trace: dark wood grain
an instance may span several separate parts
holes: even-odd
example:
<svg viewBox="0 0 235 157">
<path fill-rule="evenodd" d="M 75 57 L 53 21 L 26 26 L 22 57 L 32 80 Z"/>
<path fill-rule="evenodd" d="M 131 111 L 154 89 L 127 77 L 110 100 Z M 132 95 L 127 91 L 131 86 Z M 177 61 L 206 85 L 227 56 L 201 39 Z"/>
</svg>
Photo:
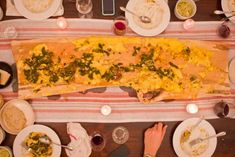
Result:
<svg viewBox="0 0 235 157">
<path fill-rule="evenodd" d="M 107 142 L 106 146 L 104 150 L 100 152 L 92 152 L 91 157 L 106 157 L 114 150 L 121 146 L 116 144 L 112 141 L 111 134 L 114 128 L 118 126 L 124 126 L 128 129 L 130 133 L 130 137 L 128 141 L 125 145 L 128 147 L 129 151 L 128 157 L 141 157 L 143 152 L 143 134 L 145 130 L 153 125 L 154 123 L 147 122 L 149 123 L 124 123 L 120 124 L 88 123 L 82 123 L 82 125 L 88 132 L 90 134 L 94 131 L 100 131 L 105 135 Z M 217 119 L 208 121 L 213 125 L 217 132 L 226 131 L 227 135 L 224 137 L 219 139 L 216 150 L 213 157 L 235 157 L 235 120 L 229 119 Z M 193 20 L 200 21 L 214 21 L 219 20 L 224 16 L 217 16 L 212 14 L 215 9 L 221 9 L 220 0 L 200 0 L 197 4 L 198 9 L 196 14 Z M 172 142 L 173 133 L 180 122 L 163 122 L 168 125 L 168 127 L 166 135 L 158 153 L 158 157 L 175 157 L 176 155 L 173 149 Z M 113 16 L 103 16 L 101 12 L 101 0 L 93 0 L 93 18 L 102 19 L 112 19 L 119 15 L 123 15 L 123 12 L 120 11 L 119 6 L 125 6 L 128 0 L 116 0 L 116 14 Z M 69 143 L 69 138 L 66 132 L 66 123 L 39 123 L 45 125 L 46 125 L 52 128 L 59 136 L 63 144 Z M 71 18 L 78 18 L 78 13 L 75 6 L 75 0 L 64 0 L 63 4 L 65 9 L 64 17 Z M 15 136 L 7 134 L 6 138 L 2 144 L 12 147 Z M 173 12 L 176 0 L 169 0 L 169 4 L 171 12 L 171 21 L 178 21 Z M 6 0 L 0 0 L 0 4 L 5 13 L 6 7 Z M 14 17 L 4 16 L 3 20 L 6 20 L 20 18 L 24 17 Z M 65 151 L 63 149 L 61 157 L 66 157 Z"/>
</svg>

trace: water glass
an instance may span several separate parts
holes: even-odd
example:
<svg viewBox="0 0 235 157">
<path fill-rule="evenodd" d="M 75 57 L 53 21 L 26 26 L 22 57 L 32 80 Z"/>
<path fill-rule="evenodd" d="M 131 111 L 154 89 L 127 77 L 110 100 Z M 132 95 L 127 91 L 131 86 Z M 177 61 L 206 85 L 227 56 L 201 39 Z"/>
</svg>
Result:
<svg viewBox="0 0 235 157">
<path fill-rule="evenodd" d="M 11 25 L 2 25 L 1 27 L 0 25 L 1 38 L 12 39 L 16 38 L 18 35 L 18 34 L 15 27 Z"/>
<path fill-rule="evenodd" d="M 92 15 L 92 11 L 93 5 L 91 0 L 76 0 L 76 7 L 78 11 L 79 12 L 81 17 L 88 17 Z"/>
<path fill-rule="evenodd" d="M 129 133 L 128 129 L 122 126 L 118 126 L 120 127 L 117 127 L 113 130 L 112 135 L 113 141 L 118 144 L 123 144 L 127 142 L 129 138 Z"/>
<path fill-rule="evenodd" d="M 230 36 L 230 31 L 231 33 L 230 29 L 226 23 L 227 22 L 222 23 L 218 28 L 218 35 L 223 38 L 226 38 Z"/>
<path fill-rule="evenodd" d="M 214 107 L 214 111 L 217 116 L 221 118 L 223 118 L 227 117 L 227 116 L 229 113 L 229 104 L 223 101 L 219 101 L 221 102 L 216 103 Z"/>
</svg>

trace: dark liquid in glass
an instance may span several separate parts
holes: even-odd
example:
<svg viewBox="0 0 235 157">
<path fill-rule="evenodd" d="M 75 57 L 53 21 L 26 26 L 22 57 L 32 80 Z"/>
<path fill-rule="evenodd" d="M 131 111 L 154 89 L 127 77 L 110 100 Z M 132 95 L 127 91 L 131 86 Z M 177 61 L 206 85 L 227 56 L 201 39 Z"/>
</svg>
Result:
<svg viewBox="0 0 235 157">
<path fill-rule="evenodd" d="M 121 30 L 125 30 L 126 29 L 126 25 L 122 22 L 116 22 L 115 25 L 116 29 Z"/>
<path fill-rule="evenodd" d="M 99 135 L 95 135 L 92 139 L 92 143 L 95 145 L 99 145 L 103 143 L 104 141 L 103 137 Z"/>
<path fill-rule="evenodd" d="M 225 38 L 229 37 L 230 33 L 230 29 L 227 25 L 223 24 L 219 27 L 218 31 L 219 35 L 224 38 Z"/>
</svg>

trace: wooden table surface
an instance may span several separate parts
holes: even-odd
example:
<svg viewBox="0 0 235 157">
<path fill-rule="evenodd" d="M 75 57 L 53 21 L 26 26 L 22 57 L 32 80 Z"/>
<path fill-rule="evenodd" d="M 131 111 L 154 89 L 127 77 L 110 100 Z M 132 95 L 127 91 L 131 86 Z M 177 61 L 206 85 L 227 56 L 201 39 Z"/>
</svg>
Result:
<svg viewBox="0 0 235 157">
<path fill-rule="evenodd" d="M 138 157 L 142 156 L 143 152 L 143 134 L 146 129 L 154 124 L 153 122 L 148 122 L 146 123 L 123 123 L 119 124 L 115 123 L 111 124 L 97 123 L 81 123 L 82 125 L 88 132 L 90 134 L 94 131 L 98 131 L 102 132 L 105 136 L 107 140 L 107 144 L 103 151 L 99 152 L 92 152 L 91 157 L 106 157 L 114 150 L 121 146 L 116 144 L 112 141 L 111 134 L 113 129 L 117 126 L 124 126 L 128 129 L 130 133 L 130 137 L 128 141 L 125 145 L 127 146 L 129 152 L 127 157 Z M 216 119 L 214 120 L 208 120 L 214 127 L 217 132 L 224 131 L 228 132 L 225 137 L 218 139 L 217 147 L 213 157 L 235 157 L 235 119 Z M 224 16 L 216 16 L 212 14 L 215 9 L 221 9 L 220 0 L 200 0 L 197 4 L 198 9 L 196 14 L 193 20 L 200 21 L 214 21 L 219 20 Z M 176 121 L 174 122 L 163 122 L 168 125 L 168 127 L 166 135 L 157 155 L 159 157 L 175 157 L 176 155 L 173 149 L 172 142 L 173 133 L 180 122 Z M 101 0 L 93 0 L 93 18 L 106 19 L 112 19 L 116 16 L 123 14 L 120 10 L 118 6 L 125 6 L 128 0 L 116 0 L 116 14 L 113 16 L 102 16 L 101 11 Z M 59 136 L 63 144 L 69 143 L 69 138 L 66 132 L 66 123 L 49 123 L 40 123 L 48 126 L 55 130 Z M 75 0 L 64 0 L 63 5 L 64 3 L 65 10 L 64 17 L 71 18 L 78 18 L 78 13 L 75 7 Z M 175 7 L 176 0 L 168 0 L 171 12 L 171 21 L 178 21 L 178 20 L 173 13 L 174 5 Z M 15 136 L 7 134 L 6 138 L 2 145 L 6 145 L 12 147 Z M 5 13 L 6 7 L 6 0 L 0 0 L 0 4 Z M 6 20 L 18 18 L 24 18 L 22 17 L 16 17 L 4 16 L 3 20 Z M 62 148 L 62 153 L 61 157 L 66 157 L 65 151 Z M 124 155 L 119 157 L 125 157 Z"/>
</svg>

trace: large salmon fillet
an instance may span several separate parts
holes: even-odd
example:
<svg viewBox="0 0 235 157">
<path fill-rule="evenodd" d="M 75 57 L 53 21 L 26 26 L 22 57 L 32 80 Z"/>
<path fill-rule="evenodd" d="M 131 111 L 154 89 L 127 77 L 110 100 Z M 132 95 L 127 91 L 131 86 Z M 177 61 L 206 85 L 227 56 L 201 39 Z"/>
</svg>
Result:
<svg viewBox="0 0 235 157">
<path fill-rule="evenodd" d="M 21 41 L 14 41 L 11 43 L 13 53 L 17 66 L 19 89 L 19 97 L 24 99 L 72 92 L 83 91 L 93 88 L 112 86 L 123 86 L 130 87 L 136 90 L 139 100 L 146 103 L 168 99 L 189 99 L 218 94 L 226 94 L 229 88 L 227 68 L 228 62 L 228 52 L 227 48 L 219 43 L 213 42 L 185 40 L 162 38 L 123 37 L 122 37 L 92 36 L 91 37 L 71 38 L 38 39 Z"/>
</svg>

